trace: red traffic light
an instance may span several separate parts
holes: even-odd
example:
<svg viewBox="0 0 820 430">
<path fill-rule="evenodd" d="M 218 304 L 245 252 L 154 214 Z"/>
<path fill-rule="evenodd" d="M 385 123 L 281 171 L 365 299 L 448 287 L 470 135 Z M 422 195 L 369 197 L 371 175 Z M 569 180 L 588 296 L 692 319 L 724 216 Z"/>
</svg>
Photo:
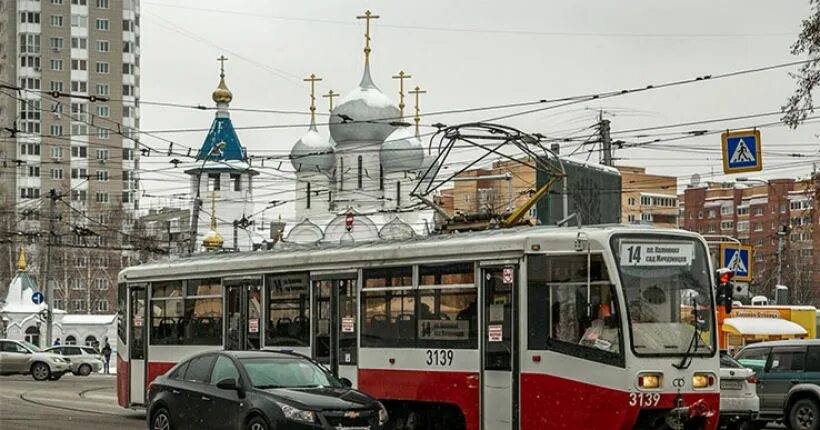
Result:
<svg viewBox="0 0 820 430">
<path fill-rule="evenodd" d="M 720 274 L 720 283 L 723 284 L 728 284 L 733 279 L 734 273 L 731 271 L 726 271 Z"/>
</svg>

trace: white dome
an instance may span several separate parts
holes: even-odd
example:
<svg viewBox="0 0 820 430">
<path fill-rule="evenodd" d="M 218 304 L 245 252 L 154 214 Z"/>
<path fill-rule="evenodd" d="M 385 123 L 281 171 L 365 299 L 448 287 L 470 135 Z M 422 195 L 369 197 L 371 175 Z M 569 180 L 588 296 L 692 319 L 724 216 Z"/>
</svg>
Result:
<svg viewBox="0 0 820 430">
<path fill-rule="evenodd" d="M 322 137 L 314 127 L 311 127 L 307 133 L 299 139 L 293 147 L 290 154 L 291 163 L 298 172 L 313 171 L 317 171 L 327 174 L 332 171 L 335 165 L 334 146 L 333 142 Z"/>
<path fill-rule="evenodd" d="M 382 142 L 397 128 L 389 124 L 389 122 L 398 120 L 400 115 L 399 110 L 386 95 L 379 90 L 371 80 L 369 66 L 365 66 L 365 71 L 362 80 L 358 86 L 343 96 L 331 113 L 329 124 L 331 137 L 339 144 L 343 145 L 349 142 Z"/>
<path fill-rule="evenodd" d="M 399 128 L 389 135 L 382 145 L 380 151 L 380 159 L 385 173 L 416 171 L 420 169 L 424 161 L 424 153 L 421 141 L 406 128 Z"/>
</svg>

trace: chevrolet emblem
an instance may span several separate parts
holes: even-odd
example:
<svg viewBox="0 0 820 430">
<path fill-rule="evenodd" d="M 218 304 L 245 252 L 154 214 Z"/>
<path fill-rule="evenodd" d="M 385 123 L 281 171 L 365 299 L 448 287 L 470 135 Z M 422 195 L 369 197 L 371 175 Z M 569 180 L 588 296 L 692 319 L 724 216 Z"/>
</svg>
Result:
<svg viewBox="0 0 820 430">
<path fill-rule="evenodd" d="M 355 411 L 349 411 L 344 413 L 344 417 L 354 419 L 354 418 L 358 418 L 360 415 L 360 413 Z"/>
</svg>

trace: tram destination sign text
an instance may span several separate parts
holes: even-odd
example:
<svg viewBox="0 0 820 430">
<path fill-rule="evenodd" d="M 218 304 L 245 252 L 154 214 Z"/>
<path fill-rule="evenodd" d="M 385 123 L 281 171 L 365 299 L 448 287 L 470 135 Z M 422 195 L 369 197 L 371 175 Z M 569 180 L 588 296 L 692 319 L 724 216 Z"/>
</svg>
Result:
<svg viewBox="0 0 820 430">
<path fill-rule="evenodd" d="M 678 243 L 664 243 L 622 242 L 620 250 L 620 262 L 621 266 L 687 266 L 691 265 L 694 253 L 694 244 Z"/>
</svg>

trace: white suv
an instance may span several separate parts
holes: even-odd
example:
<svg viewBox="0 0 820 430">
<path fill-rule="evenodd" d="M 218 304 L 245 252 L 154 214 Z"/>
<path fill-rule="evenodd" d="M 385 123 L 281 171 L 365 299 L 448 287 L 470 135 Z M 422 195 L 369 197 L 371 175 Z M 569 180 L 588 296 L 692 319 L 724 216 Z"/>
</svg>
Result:
<svg viewBox="0 0 820 430">
<path fill-rule="evenodd" d="M 70 370 L 70 364 L 59 355 L 42 351 L 36 346 L 27 342 L 4 339 L 0 341 L 0 375 L 31 374 L 34 379 L 39 381 L 59 379 Z"/>
<path fill-rule="evenodd" d="M 745 429 L 757 427 L 755 421 L 758 417 L 760 405 L 759 398 L 756 392 L 756 385 L 757 381 L 754 371 L 746 368 L 728 355 L 721 353 L 720 360 L 720 429 Z"/>
</svg>

